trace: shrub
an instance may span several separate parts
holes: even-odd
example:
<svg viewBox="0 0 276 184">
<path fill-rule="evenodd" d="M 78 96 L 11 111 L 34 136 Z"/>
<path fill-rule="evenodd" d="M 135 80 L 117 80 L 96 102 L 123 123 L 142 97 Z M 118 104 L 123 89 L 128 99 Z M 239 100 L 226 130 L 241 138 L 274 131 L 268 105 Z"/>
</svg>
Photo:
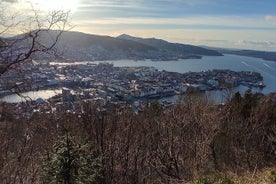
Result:
<svg viewBox="0 0 276 184">
<path fill-rule="evenodd" d="M 268 176 L 269 180 L 276 183 L 276 169 L 272 169 L 274 170 L 270 170 L 268 173 Z"/>
</svg>

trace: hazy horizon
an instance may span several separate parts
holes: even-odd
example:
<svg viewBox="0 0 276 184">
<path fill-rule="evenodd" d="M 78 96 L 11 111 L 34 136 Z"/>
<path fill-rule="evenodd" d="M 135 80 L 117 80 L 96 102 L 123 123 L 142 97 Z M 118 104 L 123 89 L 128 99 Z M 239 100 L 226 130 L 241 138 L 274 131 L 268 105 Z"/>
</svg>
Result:
<svg viewBox="0 0 276 184">
<path fill-rule="evenodd" d="M 91 1 L 87 0 L 61 0 L 57 1 L 51 0 L 2 0 L 0 2 L 11 8 L 11 11 L 20 12 L 27 12 L 31 6 L 43 12 L 60 9 L 65 11 L 70 10 L 70 22 L 74 27 L 73 31 L 77 31 L 92 34 L 113 36 L 115 37 L 122 34 L 128 34 L 134 36 L 147 38 L 152 37 L 163 39 L 172 42 L 200 45 L 215 47 L 245 49 L 272 51 L 276 51 L 276 38 L 274 35 L 276 32 L 276 14 L 274 8 L 276 5 L 276 1 L 270 0 L 261 1 L 255 0 L 176 0 L 154 0 L 150 1 L 140 0 L 95 0 Z"/>
</svg>

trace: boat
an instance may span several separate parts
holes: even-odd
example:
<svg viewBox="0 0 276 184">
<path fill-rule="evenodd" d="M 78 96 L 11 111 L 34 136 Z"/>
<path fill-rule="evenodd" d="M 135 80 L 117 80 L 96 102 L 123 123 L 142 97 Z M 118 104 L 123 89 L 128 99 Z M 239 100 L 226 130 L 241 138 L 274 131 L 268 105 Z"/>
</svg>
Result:
<svg viewBox="0 0 276 184">
<path fill-rule="evenodd" d="M 263 88 L 267 86 L 263 83 L 265 82 L 260 82 L 258 85 L 259 88 Z"/>
</svg>

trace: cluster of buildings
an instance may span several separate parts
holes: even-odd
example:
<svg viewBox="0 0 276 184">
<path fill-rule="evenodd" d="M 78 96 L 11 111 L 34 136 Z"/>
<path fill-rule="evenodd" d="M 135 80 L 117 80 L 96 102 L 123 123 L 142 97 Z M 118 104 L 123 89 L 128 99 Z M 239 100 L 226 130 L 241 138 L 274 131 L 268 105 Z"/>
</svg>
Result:
<svg viewBox="0 0 276 184">
<path fill-rule="evenodd" d="M 167 96 L 171 96 L 179 94 L 197 92 L 209 90 L 215 90 L 243 85 L 250 86 L 264 86 L 261 82 L 263 79 L 260 73 L 252 72 L 248 72 L 244 71 L 238 72 L 227 70 L 214 70 L 199 72 L 180 73 L 163 71 L 159 71 L 155 68 L 151 67 L 114 67 L 112 64 L 106 63 L 95 64 L 91 63 L 64 65 L 56 63 L 52 65 L 48 64 L 39 64 L 33 65 L 28 69 L 33 72 L 27 77 L 31 82 L 31 90 L 48 89 L 62 89 L 60 94 L 52 99 L 59 107 L 67 103 L 74 107 L 74 102 L 81 100 L 91 100 L 96 102 L 103 107 L 109 103 L 137 104 L 137 101 L 147 101 L 151 99 L 159 99 Z M 165 101 L 165 105 L 169 104 Z"/>
</svg>

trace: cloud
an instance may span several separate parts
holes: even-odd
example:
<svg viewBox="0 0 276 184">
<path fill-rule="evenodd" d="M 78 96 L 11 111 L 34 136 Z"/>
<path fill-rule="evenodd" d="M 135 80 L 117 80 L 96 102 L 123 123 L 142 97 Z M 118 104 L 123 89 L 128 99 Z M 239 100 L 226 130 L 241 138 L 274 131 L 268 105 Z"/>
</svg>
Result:
<svg viewBox="0 0 276 184">
<path fill-rule="evenodd" d="M 270 41 L 253 41 L 245 40 L 241 40 L 237 43 L 247 45 L 251 45 L 266 46 L 276 46 L 276 42 Z"/>
<path fill-rule="evenodd" d="M 76 24 L 81 25 L 79 24 L 84 24 L 94 26 L 132 27 L 148 29 L 148 28 L 171 29 L 195 29 L 193 28 L 202 29 L 208 29 L 231 30 L 276 30 L 276 27 L 265 21 L 261 18 L 257 17 L 251 17 L 227 16 L 219 16 L 215 17 L 209 16 L 195 16 L 197 17 L 175 18 L 148 18 L 144 17 L 140 18 L 133 17 L 125 18 L 124 17 L 114 18 L 109 17 L 94 19 L 82 19 L 76 20 Z"/>
<path fill-rule="evenodd" d="M 209 39 L 202 39 L 204 40 L 200 40 L 204 42 L 215 43 L 228 43 L 231 41 L 227 40 L 223 40 Z"/>
<path fill-rule="evenodd" d="M 228 44 L 244 46 L 248 46 L 253 47 L 251 46 L 260 47 L 274 47 L 276 46 L 276 42 L 272 41 L 264 41 L 244 40 L 240 39 L 242 40 L 225 40 L 209 39 L 200 39 L 202 40 L 197 40 L 199 42 L 204 42 L 208 43 L 212 45 L 213 44 Z M 195 41 L 197 41 L 196 40 L 192 40 Z"/>
<path fill-rule="evenodd" d="M 276 16 L 268 15 L 266 17 L 265 15 L 265 20 L 269 22 L 276 22 Z"/>
<path fill-rule="evenodd" d="M 109 17 L 178 17 L 181 15 L 186 15 L 190 13 L 195 7 L 200 6 L 212 6 L 214 3 L 209 0 L 172 0 L 149 0 L 151 1 L 145 0 L 94 0 L 92 1 L 84 0 L 79 3 L 79 11 L 85 12 L 87 14 L 97 16 L 97 14 L 101 14 L 102 16 Z M 202 14 L 197 12 L 196 12 L 198 14 Z"/>
<path fill-rule="evenodd" d="M 95 0 L 93 1 L 85 1 L 81 3 L 80 4 L 80 8 L 83 8 L 85 10 L 91 8 L 96 8 L 94 7 L 101 8 L 115 8 L 126 7 L 124 8 L 133 7 L 137 7 L 138 9 L 138 3 L 136 1 L 132 1 L 128 0 L 129 1 L 113 0 Z"/>
<path fill-rule="evenodd" d="M 0 0 L 0 2 L 14 3 L 17 3 L 19 1 L 17 0 Z"/>
</svg>

